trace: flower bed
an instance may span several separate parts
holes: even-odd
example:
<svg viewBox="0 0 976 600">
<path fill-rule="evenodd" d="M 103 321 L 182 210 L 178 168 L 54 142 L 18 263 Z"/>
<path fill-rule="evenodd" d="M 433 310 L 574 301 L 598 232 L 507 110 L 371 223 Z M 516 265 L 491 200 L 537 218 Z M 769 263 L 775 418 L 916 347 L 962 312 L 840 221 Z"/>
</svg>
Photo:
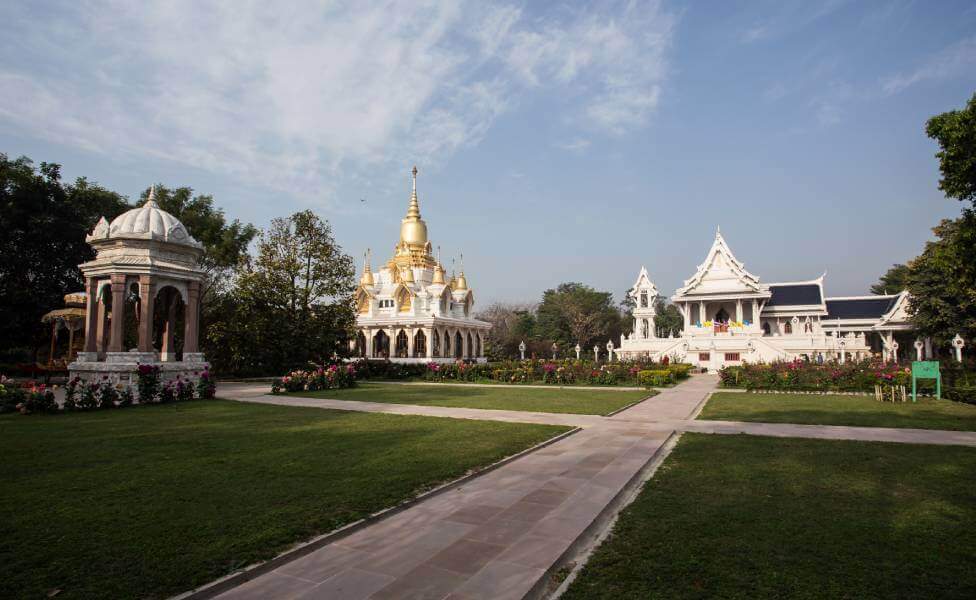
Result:
<svg viewBox="0 0 976 600">
<path fill-rule="evenodd" d="M 295 370 L 272 383 L 272 394 L 279 394 L 283 392 L 316 391 L 321 390 L 349 388 L 356 384 L 357 374 L 356 367 L 352 364 L 341 365 L 334 364 L 326 366 L 319 366 L 311 370 Z"/>
<path fill-rule="evenodd" d="M 522 383 L 561 385 L 603 385 L 607 386 L 622 385 L 667 385 L 689 376 L 692 365 L 680 364 L 663 364 L 636 361 L 605 363 L 598 364 L 591 361 L 579 360 L 542 360 L 534 359 L 523 361 L 506 361 L 487 364 L 471 364 L 461 363 L 449 364 L 429 363 L 423 378 L 429 381 L 484 381 L 515 384 Z M 667 376 L 654 380 L 660 383 L 651 383 L 646 378 L 642 380 L 639 374 L 649 369 L 663 372 Z"/>
<path fill-rule="evenodd" d="M 876 385 L 897 386 L 911 385 L 911 373 L 908 367 L 869 361 L 841 364 L 816 364 L 798 360 L 789 362 L 779 362 L 768 364 L 748 364 L 737 366 L 728 366 L 719 371 L 723 387 L 743 388 L 750 390 L 811 391 L 872 392 Z"/>
<path fill-rule="evenodd" d="M 204 371 L 195 374 L 198 378 L 195 382 L 178 376 L 173 380 L 162 382 L 160 369 L 157 365 L 140 364 L 136 372 L 135 393 L 132 386 L 111 382 L 107 375 L 98 381 L 86 381 L 77 375 L 69 380 L 64 388 L 64 402 L 59 406 L 55 399 L 54 389 L 31 382 L 22 387 L 14 385 L 10 380 L 0 376 L 0 413 L 15 410 L 25 414 L 101 410 L 133 406 L 138 398 L 139 404 L 146 404 L 189 401 L 195 399 L 212 399 L 216 392 L 216 385 L 207 367 Z"/>
</svg>

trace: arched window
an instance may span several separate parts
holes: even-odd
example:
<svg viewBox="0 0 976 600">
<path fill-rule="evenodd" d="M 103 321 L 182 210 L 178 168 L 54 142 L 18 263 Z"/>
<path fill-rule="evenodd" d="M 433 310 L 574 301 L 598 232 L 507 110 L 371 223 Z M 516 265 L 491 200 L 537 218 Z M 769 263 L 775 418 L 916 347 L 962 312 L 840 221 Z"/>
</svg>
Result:
<svg viewBox="0 0 976 600">
<path fill-rule="evenodd" d="M 813 325 L 810 321 L 804 323 L 804 332 L 808 333 L 812 333 L 813 331 Z"/>
<path fill-rule="evenodd" d="M 648 295 L 647 291 L 641 291 L 640 294 L 640 307 L 643 308 L 647 308 L 648 306 Z"/>
<path fill-rule="evenodd" d="M 784 333 L 787 334 L 793 334 L 793 330 L 792 323 L 788 321 L 785 324 L 784 329 Z"/>
<path fill-rule="evenodd" d="M 396 338 L 396 356 L 399 358 L 404 358 L 408 357 L 408 336 L 405 330 L 400 330 Z"/>
<path fill-rule="evenodd" d="M 649 338 L 649 323 L 648 319 L 641 319 L 641 336 L 644 340 Z"/>
<path fill-rule="evenodd" d="M 449 304 L 449 294 L 447 290 L 445 290 L 440 299 L 440 310 L 442 314 L 446 314 L 448 312 Z"/>
<path fill-rule="evenodd" d="M 405 287 L 401 287 L 397 294 L 397 299 L 399 306 L 399 312 L 408 312 L 411 308 L 411 296 L 409 292 Z"/>
<path fill-rule="evenodd" d="M 476 335 L 475 340 L 475 352 L 474 356 L 479 359 L 482 355 L 481 340 L 481 335 Z"/>
<path fill-rule="evenodd" d="M 433 332 L 432 341 L 432 353 L 434 357 L 441 357 L 440 348 L 440 335 L 436 328 Z"/>
<path fill-rule="evenodd" d="M 359 331 L 356 338 L 357 350 L 357 355 L 361 358 L 366 358 L 366 338 L 363 332 Z"/>
<path fill-rule="evenodd" d="M 426 346 L 427 341 L 426 336 L 422 330 L 418 330 L 415 336 L 414 345 L 414 357 L 422 357 L 426 356 L 427 347 Z"/>
<path fill-rule="evenodd" d="M 459 331 L 455 333 L 454 340 L 454 355 L 456 359 L 463 359 L 463 340 L 462 335 Z"/>
<path fill-rule="evenodd" d="M 451 337 L 449 332 L 445 330 L 443 341 L 444 343 L 444 347 L 442 355 L 444 357 L 451 357 Z"/>
<path fill-rule="evenodd" d="M 389 358 L 389 348 L 390 342 L 389 337 L 382 329 L 375 334 L 373 342 L 373 358 Z"/>
<path fill-rule="evenodd" d="M 764 322 L 762 325 L 762 330 L 764 335 L 768 336 L 771 335 L 771 329 L 769 323 L 770 322 Z"/>
<path fill-rule="evenodd" d="M 467 335 L 467 354 L 466 358 L 468 358 L 472 357 L 473 345 L 472 335 L 469 332 Z"/>
</svg>

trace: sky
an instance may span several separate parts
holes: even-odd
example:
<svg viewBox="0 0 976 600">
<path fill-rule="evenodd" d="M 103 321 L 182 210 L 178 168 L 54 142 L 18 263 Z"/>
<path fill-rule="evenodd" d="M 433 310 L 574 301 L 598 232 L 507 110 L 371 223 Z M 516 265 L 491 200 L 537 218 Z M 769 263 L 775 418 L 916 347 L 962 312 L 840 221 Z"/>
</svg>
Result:
<svg viewBox="0 0 976 600">
<path fill-rule="evenodd" d="M 85 177 L 135 200 L 153 182 L 213 195 L 228 216 L 266 228 L 271 219 L 309 208 L 330 222 L 343 249 L 358 259 L 372 247 L 375 267 L 392 252 L 410 194 L 410 170 L 416 163 L 422 214 L 446 264 L 463 252 L 465 273 L 479 303 L 539 301 L 543 291 L 566 281 L 580 281 L 622 297 L 643 265 L 666 296 L 696 272 L 718 227 L 739 260 L 763 282 L 807 280 L 825 274 L 828 295 L 863 294 L 890 265 L 917 256 L 938 220 L 959 214 L 960 204 L 938 192 L 937 145 L 923 134 L 928 117 L 963 106 L 976 89 L 976 4 L 970 2 L 650 1 L 573 3 L 436 0 L 421 2 L 142 2 L 13 0 L 0 6 L 0 153 L 61 164 L 65 178 Z"/>
</svg>

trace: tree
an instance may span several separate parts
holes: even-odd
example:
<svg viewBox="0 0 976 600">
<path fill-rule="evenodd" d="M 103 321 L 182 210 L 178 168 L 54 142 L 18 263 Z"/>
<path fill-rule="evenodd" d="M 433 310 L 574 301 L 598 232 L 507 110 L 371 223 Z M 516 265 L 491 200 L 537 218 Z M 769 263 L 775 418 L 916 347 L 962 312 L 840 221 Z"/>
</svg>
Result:
<svg viewBox="0 0 976 600">
<path fill-rule="evenodd" d="M 667 302 L 662 298 L 658 298 L 655 305 L 656 310 L 655 325 L 661 336 L 667 336 L 672 331 L 679 333 L 683 330 L 684 322 L 684 318 L 681 312 L 674 304 Z"/>
<path fill-rule="evenodd" d="M 595 344 L 603 345 L 609 338 L 619 345 L 619 337 L 629 320 L 614 304 L 611 293 L 598 291 L 581 283 L 562 283 L 555 289 L 546 290 L 537 312 L 538 333 L 543 337 L 559 344 L 563 351 L 578 343 L 588 350 Z"/>
<path fill-rule="evenodd" d="M 908 266 L 904 264 L 894 264 L 886 273 L 880 277 L 879 282 L 871 286 L 870 290 L 872 294 L 880 295 L 895 294 L 907 289 L 910 270 Z"/>
<path fill-rule="evenodd" d="M 491 323 L 492 327 L 486 342 L 485 353 L 491 360 L 503 360 L 518 357 L 518 344 L 533 335 L 532 329 L 534 322 L 527 324 L 526 318 L 533 322 L 532 305 L 495 302 L 474 316 L 478 319 Z"/>
<path fill-rule="evenodd" d="M 243 224 L 238 220 L 228 223 L 222 209 L 215 208 L 212 195 L 194 195 L 191 187 L 181 187 L 170 189 L 158 183 L 155 190 L 155 200 L 161 209 L 171 214 L 181 221 L 194 238 L 204 244 L 204 253 L 201 259 L 201 265 L 207 274 L 204 284 L 204 305 L 206 305 L 210 291 L 217 292 L 224 289 L 235 269 L 247 255 L 249 245 L 257 234 L 257 230 L 252 224 Z M 142 202 L 148 199 L 149 189 L 142 193 Z"/>
<path fill-rule="evenodd" d="M 909 310 L 913 322 L 920 333 L 944 344 L 958 333 L 969 341 L 976 337 L 976 266 L 972 260 L 976 255 L 976 211 L 967 208 L 959 219 L 943 220 L 933 231 L 938 239 L 927 243 L 922 254 L 911 262 L 908 287 L 910 293 Z"/>
<path fill-rule="evenodd" d="M 102 215 L 110 219 L 130 208 L 123 197 L 83 178 L 77 179 L 74 184 L 62 184 L 59 164 L 41 162 L 39 169 L 27 156 L 12 160 L 0 152 L 0 341 L 0 350 L 8 354 L 20 347 L 20 361 L 28 354 L 36 362 L 38 347 L 44 344 L 50 329 L 40 323 L 40 318 L 49 310 L 62 307 L 64 294 L 83 290 L 85 285 L 77 265 L 95 257 L 85 238 Z"/>
<path fill-rule="evenodd" d="M 226 312 L 226 318 L 212 324 L 206 333 L 216 352 L 212 359 L 220 370 L 240 374 L 278 374 L 307 365 L 309 361 L 324 363 L 335 354 L 342 356 L 347 353 L 347 339 L 355 320 L 353 295 L 355 284 L 353 261 L 335 242 L 329 224 L 306 209 L 286 219 L 274 219 L 269 230 L 261 234 L 257 246 L 257 256 L 243 264 L 238 274 L 236 287 L 219 300 L 219 309 Z"/>
<path fill-rule="evenodd" d="M 940 151 L 935 155 L 939 158 L 942 177 L 938 187 L 949 197 L 964 201 L 968 200 L 976 204 L 976 93 L 969 100 L 964 109 L 950 111 L 931 118 L 926 125 L 926 134 L 939 143 Z"/>
</svg>

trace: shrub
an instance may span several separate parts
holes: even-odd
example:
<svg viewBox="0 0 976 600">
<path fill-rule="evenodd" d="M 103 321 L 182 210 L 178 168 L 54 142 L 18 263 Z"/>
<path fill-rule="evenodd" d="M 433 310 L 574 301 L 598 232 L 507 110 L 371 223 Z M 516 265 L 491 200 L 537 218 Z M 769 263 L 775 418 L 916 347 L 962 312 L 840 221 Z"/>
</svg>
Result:
<svg viewBox="0 0 976 600">
<path fill-rule="evenodd" d="M 137 386 L 139 401 L 141 403 L 150 403 L 155 402 L 160 391 L 160 368 L 155 365 L 139 364 L 137 368 Z"/>
<path fill-rule="evenodd" d="M 175 386 L 175 392 L 176 400 L 182 402 L 194 400 L 194 386 L 192 382 L 188 380 L 184 380 L 178 376 Z"/>
<path fill-rule="evenodd" d="M 99 387 L 98 395 L 99 403 L 99 408 L 106 409 L 115 408 L 118 397 L 118 391 L 109 381 L 103 381 Z"/>
<path fill-rule="evenodd" d="M 25 393 L 23 401 L 17 405 L 17 409 L 23 414 L 40 413 L 54 413 L 58 412 L 58 406 L 53 391 L 42 384 L 43 385 L 33 387 Z"/>
<path fill-rule="evenodd" d="M 319 366 L 314 370 L 310 371 L 298 370 L 292 372 L 279 379 L 272 382 L 272 393 L 277 394 L 283 392 L 314 391 L 330 389 L 341 389 L 355 386 L 358 372 L 355 364 L 333 364 L 328 366 Z"/>
<path fill-rule="evenodd" d="M 673 382 L 676 377 L 671 369 L 661 369 L 657 370 L 643 370 L 638 372 L 638 382 L 641 386 L 648 387 L 662 386 Z"/>
<path fill-rule="evenodd" d="M 11 412 L 17 410 L 18 405 L 22 404 L 26 399 L 26 392 L 12 381 L 0 375 L 0 413 Z"/>
<path fill-rule="evenodd" d="M 134 397 L 131 387 L 124 385 L 118 385 L 119 407 L 127 407 L 133 405 Z"/>
<path fill-rule="evenodd" d="M 769 364 L 747 364 L 735 366 L 727 366 L 720 371 L 722 385 L 756 390 L 833 391 L 853 391 L 868 392 L 873 391 L 875 385 L 886 385 L 895 386 L 910 385 L 910 368 L 868 360 L 860 362 L 818 364 L 797 360 L 787 362 L 777 362 Z"/>
<path fill-rule="evenodd" d="M 971 404 L 976 404 L 976 386 L 956 386 L 958 387 L 945 388 L 944 393 L 945 398 L 953 401 Z"/>
<path fill-rule="evenodd" d="M 76 402 L 76 406 L 78 410 L 93 410 L 99 407 L 99 384 L 92 382 L 89 383 L 83 382 L 78 386 L 78 396 Z"/>
<path fill-rule="evenodd" d="M 199 374 L 199 378 L 196 385 L 197 391 L 197 396 L 201 399 L 212 399 L 215 397 L 216 389 L 216 385 L 209 371 L 209 367 Z"/>
<path fill-rule="evenodd" d="M 170 403 L 176 401 L 176 385 L 174 381 L 167 381 L 160 387 L 157 398 L 160 403 Z"/>
</svg>

